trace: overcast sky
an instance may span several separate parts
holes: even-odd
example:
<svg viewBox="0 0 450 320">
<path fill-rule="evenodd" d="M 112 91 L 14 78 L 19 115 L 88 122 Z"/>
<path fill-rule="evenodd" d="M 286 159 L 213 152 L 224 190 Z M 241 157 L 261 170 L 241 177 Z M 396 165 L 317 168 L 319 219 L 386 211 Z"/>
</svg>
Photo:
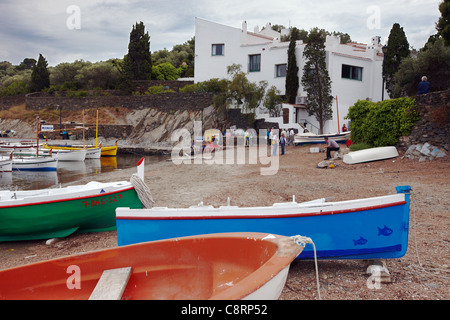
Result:
<svg viewBox="0 0 450 320">
<path fill-rule="evenodd" d="M 243 21 L 247 21 L 249 30 L 253 30 L 255 26 L 263 27 L 267 22 L 308 30 L 315 27 L 348 33 L 355 42 L 368 43 L 373 35 L 382 36 L 382 43 L 386 42 L 392 25 L 397 22 L 403 27 L 410 45 L 417 49 L 422 48 L 429 36 L 436 33 L 435 24 L 440 16 L 438 7 L 442 0 L 380 0 L 374 1 L 354 0 L 159 0 L 35 0 L 0 0 L 0 61 L 9 61 L 14 64 L 18 64 L 25 58 L 37 58 L 41 52 L 51 67 L 63 62 L 72 62 L 78 59 L 94 62 L 123 57 L 126 53 L 131 29 L 136 22 L 143 21 L 151 37 L 151 52 L 166 48 L 170 50 L 174 45 L 184 43 L 195 35 L 194 19 L 197 17 L 230 26 L 240 28 Z"/>
</svg>

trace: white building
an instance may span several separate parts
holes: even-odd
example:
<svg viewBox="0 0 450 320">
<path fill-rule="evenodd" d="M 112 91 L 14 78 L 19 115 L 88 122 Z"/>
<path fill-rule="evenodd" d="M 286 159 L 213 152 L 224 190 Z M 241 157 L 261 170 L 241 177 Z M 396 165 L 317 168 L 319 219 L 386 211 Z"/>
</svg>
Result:
<svg viewBox="0 0 450 320">
<path fill-rule="evenodd" d="M 269 86 L 276 86 L 284 95 L 289 42 L 280 42 L 281 34 L 272 30 L 269 23 L 261 31 L 257 26 L 252 33 L 248 29 L 247 22 L 242 23 L 242 28 L 231 27 L 201 19 L 195 18 L 195 82 L 205 81 L 214 78 L 228 78 L 227 67 L 233 64 L 241 64 L 243 71 L 248 73 L 247 77 L 251 82 L 267 81 Z M 333 105 L 333 119 L 325 122 L 324 133 L 335 133 L 344 124 L 348 124 L 348 120 L 344 119 L 348 112 L 348 108 L 361 99 L 368 99 L 372 101 L 380 101 L 382 97 L 382 71 L 383 55 L 379 37 L 373 37 L 370 45 L 352 43 L 341 45 L 339 37 L 327 36 L 326 41 L 326 60 L 329 73 L 332 83 L 332 94 L 335 98 Z M 283 104 L 284 117 L 268 119 L 268 114 L 264 114 L 261 108 L 257 111 L 257 118 L 265 118 L 269 121 L 278 121 L 281 128 L 293 127 L 300 128 L 298 123 L 308 122 L 308 129 L 313 132 L 318 133 L 318 124 L 314 116 L 308 116 L 304 106 L 306 95 L 301 85 L 301 81 L 304 65 L 303 52 L 306 45 L 301 41 L 297 41 L 296 52 L 299 71 L 300 86 L 296 105 Z"/>
</svg>

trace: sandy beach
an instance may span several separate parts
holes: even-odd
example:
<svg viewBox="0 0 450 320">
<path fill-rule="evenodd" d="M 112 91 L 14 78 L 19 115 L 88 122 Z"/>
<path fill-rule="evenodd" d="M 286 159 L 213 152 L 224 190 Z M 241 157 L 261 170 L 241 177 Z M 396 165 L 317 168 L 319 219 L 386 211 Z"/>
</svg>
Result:
<svg viewBox="0 0 450 320">
<path fill-rule="evenodd" d="M 163 161 L 146 166 L 145 181 L 151 191 L 156 206 L 181 207 L 196 205 L 202 201 L 206 205 L 226 205 L 228 196 L 234 206 L 260 206 L 292 200 L 294 194 L 297 202 L 323 198 L 331 198 L 336 201 L 378 196 L 394 193 L 397 185 L 410 185 L 413 190 L 411 206 L 409 247 L 406 255 L 400 259 L 385 260 L 391 279 L 391 283 L 382 283 L 380 289 L 372 289 L 368 287 L 367 261 L 319 261 L 320 286 L 322 299 L 353 300 L 403 300 L 450 299 L 449 275 L 450 267 L 449 213 L 450 203 L 448 196 L 450 172 L 448 157 L 432 161 L 420 162 L 400 157 L 394 159 L 355 165 L 348 165 L 337 159 L 335 169 L 320 169 L 315 167 L 325 157 L 325 153 L 310 153 L 310 146 L 298 147 L 288 146 L 285 155 L 280 156 L 279 167 L 275 175 L 261 175 L 261 168 L 269 167 L 258 160 L 256 164 L 208 164 L 203 160 L 201 164 L 175 164 L 171 161 Z M 0 243 L 0 269 L 7 268 L 77 253 L 117 246 L 116 232 L 73 235 L 48 246 L 44 240 Z M 317 300 L 314 261 L 296 261 L 292 263 L 286 285 L 280 298 L 284 300 L 306 299 Z M 96 181 L 128 180 L 135 169 L 125 169 L 96 176 Z M 90 181 L 89 177 L 76 184 Z"/>
</svg>

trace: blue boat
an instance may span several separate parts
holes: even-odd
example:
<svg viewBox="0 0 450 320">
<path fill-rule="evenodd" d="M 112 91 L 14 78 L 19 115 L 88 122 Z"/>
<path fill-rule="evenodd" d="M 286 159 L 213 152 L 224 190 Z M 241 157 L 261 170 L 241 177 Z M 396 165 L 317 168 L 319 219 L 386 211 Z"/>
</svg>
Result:
<svg viewBox="0 0 450 320">
<path fill-rule="evenodd" d="M 363 199 L 334 202 L 327 202 L 323 199 L 300 203 L 293 202 L 276 204 L 265 207 L 248 207 L 222 206 L 217 208 L 210 206 L 198 206 L 186 208 L 168 208 L 164 207 L 145 209 L 116 208 L 117 237 L 119 246 L 143 242 L 194 235 L 229 232 L 262 232 L 289 236 L 301 234 L 311 238 L 315 244 L 318 259 L 385 259 L 400 258 L 406 254 L 408 241 L 410 197 L 410 186 L 398 186 L 396 194 Z M 308 244 L 297 259 L 314 259 L 313 246 Z"/>
</svg>

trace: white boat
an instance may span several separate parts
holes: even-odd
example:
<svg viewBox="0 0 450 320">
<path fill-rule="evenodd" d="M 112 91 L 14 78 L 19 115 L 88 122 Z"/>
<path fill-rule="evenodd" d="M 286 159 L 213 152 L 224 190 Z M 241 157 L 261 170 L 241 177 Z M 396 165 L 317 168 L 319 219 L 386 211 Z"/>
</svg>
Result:
<svg viewBox="0 0 450 320">
<path fill-rule="evenodd" d="M 344 155 L 343 162 L 347 164 L 355 164 L 374 161 L 383 160 L 398 157 L 399 155 L 397 149 L 393 146 L 389 146 L 387 147 L 383 147 L 373 148 L 350 152 Z"/>
<path fill-rule="evenodd" d="M 87 148 L 86 159 L 100 159 L 101 155 L 101 148 L 99 147 L 94 147 L 92 148 Z"/>
<path fill-rule="evenodd" d="M 13 151 L 26 150 L 30 148 L 36 148 L 36 143 L 28 143 L 24 144 L 19 142 L 18 143 L 14 143 L 4 142 L 5 143 L 0 143 L 0 151 L 9 152 Z"/>
<path fill-rule="evenodd" d="M 299 133 L 294 136 L 294 145 L 297 145 L 313 143 L 325 143 L 325 142 L 324 138 L 327 137 L 339 143 L 344 143 L 351 138 L 350 137 L 351 132 L 347 130 L 347 132 L 332 134 L 322 134 L 318 135 L 310 132 L 303 133 Z"/>
<path fill-rule="evenodd" d="M 84 161 L 86 157 L 87 153 L 87 149 L 82 149 L 78 150 L 52 150 L 52 157 L 60 161 Z"/>
<path fill-rule="evenodd" d="M 20 158 L 12 158 L 12 170 L 17 170 L 38 171 L 56 171 L 58 160 L 48 157 L 24 157 Z"/>
<path fill-rule="evenodd" d="M 12 170 L 12 160 L 10 159 L 3 159 L 5 160 L 0 160 L 0 172 L 11 172 Z"/>
</svg>

